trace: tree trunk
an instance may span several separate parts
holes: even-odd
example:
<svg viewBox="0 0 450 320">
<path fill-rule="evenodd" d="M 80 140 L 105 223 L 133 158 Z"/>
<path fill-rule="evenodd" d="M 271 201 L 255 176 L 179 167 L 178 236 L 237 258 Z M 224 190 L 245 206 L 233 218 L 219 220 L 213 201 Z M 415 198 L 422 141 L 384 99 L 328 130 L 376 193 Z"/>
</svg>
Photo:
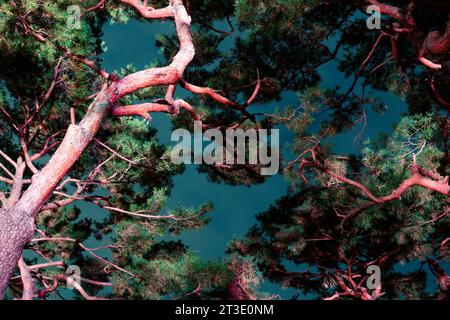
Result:
<svg viewBox="0 0 450 320">
<path fill-rule="evenodd" d="M 0 209 L 0 300 L 4 296 L 10 278 L 21 255 L 23 247 L 34 236 L 34 218 L 50 196 L 61 179 L 66 175 L 88 145 L 99 129 L 101 122 L 110 110 L 109 88 L 105 85 L 90 106 L 81 122 L 77 125 L 70 125 L 62 142 L 45 167 L 31 178 L 32 183 L 13 207 L 8 209 Z"/>
<path fill-rule="evenodd" d="M 10 278 L 21 255 L 23 246 L 31 239 L 34 233 L 34 218 L 27 214 L 26 212 L 13 208 L 5 210 L 0 209 L 0 298 L 4 296 Z"/>
<path fill-rule="evenodd" d="M 172 85 L 179 81 L 186 67 L 192 60 L 195 54 L 195 50 L 190 31 L 191 18 L 186 11 L 181 0 L 172 0 L 167 8 L 155 10 L 142 10 L 148 7 L 142 5 L 141 1 L 135 0 L 122 0 L 122 2 L 130 4 L 146 18 L 174 18 L 180 45 L 180 49 L 168 67 L 151 68 L 131 74 L 114 83 L 109 86 L 105 84 L 99 92 L 80 123 L 70 125 L 63 140 L 60 145 L 44 168 L 32 177 L 31 184 L 12 208 L 0 210 L 0 300 L 5 292 L 11 275 L 21 255 L 23 245 L 27 243 L 34 234 L 34 219 L 57 185 L 68 172 L 86 148 L 99 129 L 102 121 L 110 112 L 112 107 L 121 97 L 145 87 L 161 85 Z"/>
</svg>

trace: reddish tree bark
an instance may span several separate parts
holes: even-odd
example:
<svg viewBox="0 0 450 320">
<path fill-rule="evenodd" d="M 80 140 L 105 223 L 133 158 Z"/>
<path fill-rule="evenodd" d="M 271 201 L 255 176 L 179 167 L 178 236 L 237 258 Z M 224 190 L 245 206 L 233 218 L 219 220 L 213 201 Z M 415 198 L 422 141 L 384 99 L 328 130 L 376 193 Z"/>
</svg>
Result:
<svg viewBox="0 0 450 320">
<path fill-rule="evenodd" d="M 108 81 L 95 96 L 95 100 L 90 105 L 83 119 L 77 124 L 71 107 L 71 124 L 67 130 L 63 140 L 44 168 L 40 171 L 34 167 L 33 162 L 49 152 L 55 145 L 48 140 L 42 151 L 30 156 L 25 140 L 21 135 L 21 146 L 25 156 L 25 162 L 20 158 L 16 162 L 0 151 L 0 155 L 10 162 L 16 170 L 15 174 L 2 167 L 11 178 L 0 177 L 0 181 L 11 185 L 11 191 L 8 199 L 0 192 L 0 199 L 3 206 L 0 212 L 0 299 L 4 296 L 10 277 L 19 260 L 24 245 L 30 241 L 35 231 L 34 220 L 37 214 L 42 210 L 68 204 L 79 198 L 78 195 L 86 185 L 80 182 L 77 190 L 71 198 L 64 201 L 56 201 L 46 205 L 47 200 L 54 193 L 57 186 L 96 135 L 105 117 L 112 116 L 126 116 L 137 115 L 150 120 L 149 112 L 164 112 L 176 115 L 181 108 L 186 110 L 194 120 L 200 120 L 193 107 L 182 99 L 174 100 L 173 95 L 177 84 L 183 86 L 182 74 L 195 55 L 190 29 L 191 18 L 181 0 L 171 0 L 166 8 L 156 9 L 139 0 L 122 0 L 120 1 L 134 7 L 139 14 L 149 19 L 160 18 L 174 19 L 180 46 L 179 51 L 168 66 L 143 70 L 129 75 L 121 79 L 116 78 L 112 79 L 109 74 L 100 68 L 92 61 L 84 57 L 75 55 L 63 49 L 65 57 L 86 65 Z M 127 106 L 117 106 L 117 100 L 140 89 L 159 85 L 169 85 L 164 101 Z M 249 100 L 242 106 L 223 97 L 212 94 L 214 98 L 225 105 L 239 110 L 248 117 L 252 117 L 244 108 L 254 100 L 259 89 L 259 79 L 256 88 Z M 24 286 L 24 299 L 34 298 L 33 285 L 29 280 L 26 264 L 18 262 Z M 27 167 L 34 174 L 30 181 L 22 178 Z M 176 219 L 172 216 L 151 216 L 157 219 Z M 33 122 L 34 115 L 26 120 L 25 129 Z M 101 0 L 98 5 L 86 11 L 92 11 L 106 4 Z M 53 82 L 51 88 L 41 103 L 48 99 L 54 87 Z M 95 298 L 84 294 L 82 288 L 75 288 L 86 298 Z M 122 211 L 121 212 L 140 216 L 151 217 L 148 215 Z M 37 37 L 35 33 L 30 33 L 40 41 L 48 41 L 44 38 Z M 21 193 L 25 184 L 29 184 L 27 191 Z M 63 278 L 55 279 L 53 291 L 57 286 L 57 282 Z M 54 83 L 57 71 L 61 58 L 55 68 Z M 102 205 L 109 210 L 120 210 Z M 95 255 L 81 244 L 82 248 Z M 12 116 L 7 117 L 14 123 Z M 100 257 L 96 256 L 100 260 L 108 262 Z M 127 271 L 116 266 L 119 270 Z"/>
<path fill-rule="evenodd" d="M 10 277 L 16 266 L 21 255 L 23 246 L 32 238 L 35 230 L 34 219 L 48 199 L 61 179 L 65 176 L 89 144 L 98 131 L 103 119 L 110 114 L 112 108 L 118 99 L 137 90 L 150 86 L 176 84 L 180 79 L 185 69 L 195 55 L 195 51 L 190 32 L 190 18 L 181 0 L 172 0 L 167 8 L 155 9 L 147 6 L 138 0 L 121 0 L 132 6 L 146 18 L 174 18 L 181 48 L 169 66 L 161 68 L 153 68 L 133 73 L 114 83 L 109 86 L 105 84 L 89 107 L 84 117 L 79 124 L 70 125 L 62 142 L 49 161 L 42 170 L 33 175 L 31 183 L 25 192 L 21 194 L 24 182 L 21 177 L 26 164 L 14 164 L 19 175 L 15 180 L 8 179 L 13 185 L 11 189 L 11 195 L 7 201 L 8 205 L 0 209 L 0 298 L 4 296 Z M 79 60 L 95 70 L 95 66 L 88 61 L 76 56 L 74 60 Z M 98 69 L 100 76 L 105 77 L 107 74 Z"/>
<path fill-rule="evenodd" d="M 339 181 L 355 187 L 370 200 L 355 208 L 349 210 L 344 214 L 337 214 L 343 218 L 341 226 L 345 221 L 361 211 L 371 206 L 382 204 L 399 199 L 408 190 L 414 186 L 420 186 L 432 191 L 437 192 L 445 196 L 450 196 L 450 186 L 448 183 L 448 177 L 442 177 L 437 173 L 421 167 L 416 163 L 415 155 L 413 155 L 413 162 L 411 166 L 411 176 L 403 181 L 398 187 L 389 194 L 384 196 L 376 196 L 364 185 L 358 182 L 328 168 L 318 160 L 317 150 L 319 145 L 319 140 L 312 147 L 307 149 L 288 165 L 287 169 L 291 169 L 296 164 L 298 164 L 298 170 L 303 181 L 308 184 L 308 182 L 304 174 L 304 169 L 310 167 L 316 170 L 334 178 Z M 304 157 L 308 154 L 312 155 L 309 159 Z"/>
<path fill-rule="evenodd" d="M 391 17 L 397 20 L 397 24 L 394 24 L 393 31 L 400 35 L 404 33 L 409 42 L 410 42 L 416 47 L 417 57 L 422 64 L 432 69 L 440 69 L 442 66 L 427 59 L 424 55 L 431 54 L 436 55 L 445 54 L 450 50 L 450 14 L 445 31 L 441 34 L 437 31 L 432 31 L 425 35 L 420 31 L 412 14 L 415 7 L 415 2 L 411 1 L 405 10 L 395 6 L 381 3 L 377 0 L 367 0 L 368 3 L 379 7 L 380 13 Z"/>
</svg>

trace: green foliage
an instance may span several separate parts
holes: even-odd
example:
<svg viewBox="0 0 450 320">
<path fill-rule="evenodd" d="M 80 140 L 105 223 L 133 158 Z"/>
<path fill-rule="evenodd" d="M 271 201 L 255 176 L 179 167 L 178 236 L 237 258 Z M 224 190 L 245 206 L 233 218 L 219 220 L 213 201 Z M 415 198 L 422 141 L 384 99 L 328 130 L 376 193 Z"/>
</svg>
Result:
<svg viewBox="0 0 450 320">
<path fill-rule="evenodd" d="M 114 274 L 114 291 L 120 296 L 133 299 L 156 299 L 169 294 L 169 298 L 178 298 L 189 299 L 189 293 L 193 292 L 198 288 L 202 289 L 203 294 L 222 288 L 227 284 L 231 275 L 225 265 L 219 262 L 204 263 L 194 253 L 187 251 L 180 243 L 174 242 L 172 243 L 163 243 L 152 247 L 145 253 L 148 258 L 141 256 L 137 256 L 130 252 L 126 257 L 132 261 L 132 269 L 135 273 L 137 277 L 130 282 L 127 275 L 118 273 Z M 174 255 L 174 251 L 178 253 Z"/>
<path fill-rule="evenodd" d="M 258 224 L 251 229 L 246 237 L 230 244 L 229 251 L 254 258 L 266 277 L 285 286 L 301 289 L 303 293 L 310 292 L 322 297 L 333 294 L 333 288 L 322 284 L 329 271 L 335 274 L 343 271 L 351 258 L 353 273 L 365 276 L 365 263 L 387 256 L 382 265 L 383 289 L 390 299 L 408 298 L 413 299 L 430 297 L 425 288 L 427 279 L 431 274 L 416 273 L 412 270 L 409 274 L 398 275 L 396 270 L 399 262 L 411 264 L 426 263 L 435 253 L 434 240 L 438 243 L 445 238 L 445 230 L 450 218 L 444 214 L 447 209 L 442 196 L 419 186 L 408 189 L 398 200 L 378 205 L 372 205 L 353 215 L 344 223 L 339 216 L 364 205 L 368 200 L 359 190 L 325 174 L 315 173 L 308 176 L 312 185 L 299 184 L 286 196 L 280 199 L 265 212 L 258 215 Z M 360 159 L 348 160 L 325 158 L 326 167 L 332 171 L 356 180 L 364 185 L 377 196 L 389 194 L 411 175 L 412 153 L 416 154 L 417 163 L 437 173 L 443 154 L 439 147 L 441 115 L 434 113 L 404 116 L 391 136 L 365 148 Z M 408 285 L 396 286 L 398 280 L 408 278 Z M 296 144 L 299 149 L 305 149 L 304 141 Z M 304 127 L 293 125 L 293 129 L 299 128 L 300 133 L 304 131 Z M 298 140 L 302 141 L 304 135 L 299 133 Z M 294 174 L 291 179 L 298 179 Z"/>
</svg>

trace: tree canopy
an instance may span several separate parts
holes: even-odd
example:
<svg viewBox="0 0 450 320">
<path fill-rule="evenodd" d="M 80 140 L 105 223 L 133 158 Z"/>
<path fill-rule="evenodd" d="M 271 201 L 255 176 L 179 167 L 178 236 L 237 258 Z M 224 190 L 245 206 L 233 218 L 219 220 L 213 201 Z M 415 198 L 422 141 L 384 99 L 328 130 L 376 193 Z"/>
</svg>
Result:
<svg viewBox="0 0 450 320">
<path fill-rule="evenodd" d="M 449 219 L 448 117 L 450 110 L 449 90 L 450 4 L 440 0 L 356 1 L 291 0 L 287 1 L 246 0 L 220 1 L 199 0 L 143 1 L 136 0 L 44 1 L 38 0 L 6 1 L 0 4 L 0 233 L 0 297 L 44 300 L 57 297 L 71 281 L 66 269 L 76 264 L 83 272 L 80 284 L 75 284 L 74 297 L 88 299 L 160 299 L 169 298 L 200 299 L 243 299 L 276 298 L 276 293 L 258 290 L 261 281 L 270 281 L 323 299 L 448 299 Z M 225 258 L 217 261 L 204 261 L 198 253 L 168 236 L 202 228 L 215 216 L 212 202 L 198 207 L 164 208 L 173 187 L 173 178 L 184 171 L 185 165 L 172 163 L 170 156 L 172 146 L 159 143 L 150 114 L 167 113 L 173 129 L 182 128 L 193 130 L 193 120 L 201 120 L 205 128 L 279 129 L 291 132 L 293 139 L 285 142 L 292 151 L 284 153 L 282 171 L 291 186 L 289 192 L 257 217 L 257 222 L 245 236 L 230 241 Z M 127 23 L 131 21 L 170 20 L 173 34 L 156 36 L 154 41 L 167 61 L 150 61 L 142 71 L 130 64 L 122 70 L 105 70 L 101 62 L 105 48 L 101 31 L 106 23 Z M 370 122 L 367 111 L 390 113 L 373 93 L 373 89 L 403 98 L 408 107 L 391 134 L 367 138 L 364 133 Z M 250 186 L 266 182 L 267 177 L 260 175 L 259 165 L 241 164 L 226 166 L 201 164 L 198 171 L 215 183 Z M 331 138 L 358 127 L 362 128 L 351 143 L 363 143 L 362 152 L 344 155 L 334 152 Z M 333 89 L 321 86 L 320 68 L 331 62 L 336 63 L 340 73 L 353 80 L 349 87 L 342 87 L 336 78 Z M 382 286 L 367 288 L 367 267 L 376 265 L 382 270 Z M 368 29 L 369 5 L 379 8 L 381 29 Z M 298 106 L 282 105 L 282 93 L 288 90 L 298 93 Z M 86 203 L 105 210 L 105 216 L 98 218 L 85 213 Z M 274 112 L 260 112 L 258 108 L 273 101 L 280 105 Z M 225 51 L 219 47 L 231 37 Z M 186 98 L 179 98 L 180 91 L 189 92 Z"/>
</svg>

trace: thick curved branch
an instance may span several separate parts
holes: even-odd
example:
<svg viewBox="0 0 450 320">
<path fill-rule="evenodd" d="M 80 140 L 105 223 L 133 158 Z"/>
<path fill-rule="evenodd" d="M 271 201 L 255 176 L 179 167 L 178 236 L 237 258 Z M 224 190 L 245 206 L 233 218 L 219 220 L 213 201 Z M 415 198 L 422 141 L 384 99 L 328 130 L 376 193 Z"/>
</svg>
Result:
<svg viewBox="0 0 450 320">
<path fill-rule="evenodd" d="M 36 214 L 51 194 L 57 184 L 69 170 L 95 135 L 99 128 L 102 120 L 110 111 L 110 106 L 114 104 L 120 97 L 145 87 L 163 84 L 172 84 L 176 83 L 189 63 L 193 59 L 195 52 L 190 32 L 190 19 L 181 0 L 174 0 L 169 7 L 174 17 L 181 48 L 168 67 L 149 69 L 131 74 L 109 86 L 104 85 L 79 125 L 71 125 L 59 147 L 46 166 L 38 173 L 33 176 L 32 183 L 17 204 L 17 208 L 32 215 Z"/>
<path fill-rule="evenodd" d="M 157 112 L 172 113 L 171 106 L 163 104 L 155 103 L 144 103 L 140 104 L 131 105 L 123 106 L 118 106 L 114 107 L 111 111 L 111 116 L 115 117 L 130 116 L 139 116 L 149 121 L 151 120 L 150 112 Z"/>
<path fill-rule="evenodd" d="M 444 54 L 449 52 L 450 46 L 450 13 L 447 23 L 446 28 L 443 34 L 438 33 L 440 32 L 434 31 L 429 33 L 423 43 L 423 48 L 426 52 L 434 54 Z"/>
<path fill-rule="evenodd" d="M 380 197 L 374 196 L 370 190 L 362 184 L 334 172 L 317 163 L 308 163 L 308 166 L 314 167 L 320 171 L 340 181 L 351 185 L 357 188 L 376 204 L 380 204 L 400 198 L 404 192 L 405 192 L 410 188 L 417 185 L 442 194 L 448 196 L 450 195 L 450 187 L 446 181 L 436 181 L 423 176 L 418 171 L 413 170 L 413 175 L 409 178 L 402 182 L 398 188 L 394 190 L 388 195 Z"/>
<path fill-rule="evenodd" d="M 317 159 L 316 152 L 317 145 L 307 150 L 301 155 L 302 157 L 308 153 L 312 154 L 312 159 L 300 159 L 300 157 L 293 161 L 288 168 L 291 168 L 295 163 L 299 163 L 298 169 L 305 182 L 307 182 L 302 170 L 307 167 L 312 167 L 323 173 L 332 177 L 339 181 L 350 185 L 360 190 L 370 201 L 349 212 L 348 217 L 370 206 L 378 204 L 383 204 L 401 198 L 402 195 L 413 186 L 420 186 L 432 191 L 437 192 L 446 196 L 450 196 L 450 187 L 448 183 L 448 177 L 442 177 L 437 173 L 425 169 L 416 164 L 415 158 L 411 167 L 412 175 L 401 183 L 397 188 L 387 195 L 379 197 L 375 196 L 366 186 L 358 182 L 333 171 L 322 164 Z"/>
<path fill-rule="evenodd" d="M 375 197 L 367 187 L 358 182 L 340 175 L 321 165 L 315 162 L 307 164 L 328 175 L 340 181 L 351 185 L 358 189 L 375 203 L 380 204 L 401 198 L 402 194 L 412 187 L 418 185 L 428 189 L 442 194 L 447 196 L 450 195 L 450 187 L 446 181 L 435 181 L 425 177 L 419 173 L 422 169 L 416 165 L 412 176 L 401 183 L 399 187 L 391 192 L 390 194 L 382 197 Z"/>
<path fill-rule="evenodd" d="M 418 28 L 415 20 L 412 14 L 415 5 L 414 0 L 410 2 L 406 10 L 402 10 L 401 8 L 391 5 L 381 3 L 376 0 L 367 0 L 367 3 L 378 6 L 381 14 L 387 15 L 399 21 L 395 24 L 392 30 L 398 34 L 406 34 L 408 40 L 416 47 L 418 60 L 427 67 L 436 70 L 442 68 L 441 64 L 434 63 L 425 57 L 426 54 L 444 54 L 448 52 L 450 48 L 450 15 L 443 35 L 436 31 L 429 32 L 425 38 L 423 38 L 422 33 Z"/>
<path fill-rule="evenodd" d="M 128 116 L 139 116 L 149 121 L 152 119 L 149 113 L 154 112 L 159 112 L 171 114 L 178 114 L 181 107 L 182 108 L 188 111 L 192 118 L 196 121 L 201 120 L 197 114 L 190 104 L 185 101 L 180 99 L 174 101 L 172 105 L 157 103 L 144 103 L 140 104 L 123 106 L 119 106 L 113 107 L 111 112 L 111 116 L 117 117 Z"/>
<path fill-rule="evenodd" d="M 141 5 L 141 1 L 131 0 L 122 0 L 122 2 L 130 4 L 141 13 L 144 17 L 153 18 L 166 18 L 173 17 L 175 21 L 177 33 L 180 45 L 180 49 L 169 65 L 165 67 L 148 69 L 133 73 L 121 79 L 115 86 L 111 86 L 111 98 L 113 103 L 125 95 L 146 87 L 160 85 L 176 84 L 181 77 L 188 64 L 191 62 L 195 54 L 195 50 L 192 39 L 190 30 L 191 18 L 183 5 L 183 0 L 173 0 L 171 5 L 165 8 L 152 11 L 148 11 L 148 7 Z"/>
<path fill-rule="evenodd" d="M 171 18 L 174 16 L 173 11 L 173 7 L 169 5 L 169 6 L 160 9 L 156 9 L 152 7 L 147 5 L 147 0 L 142 1 L 140 0 L 121 0 L 122 3 L 125 3 L 133 7 L 142 17 L 150 19 L 165 18 Z"/>
</svg>

